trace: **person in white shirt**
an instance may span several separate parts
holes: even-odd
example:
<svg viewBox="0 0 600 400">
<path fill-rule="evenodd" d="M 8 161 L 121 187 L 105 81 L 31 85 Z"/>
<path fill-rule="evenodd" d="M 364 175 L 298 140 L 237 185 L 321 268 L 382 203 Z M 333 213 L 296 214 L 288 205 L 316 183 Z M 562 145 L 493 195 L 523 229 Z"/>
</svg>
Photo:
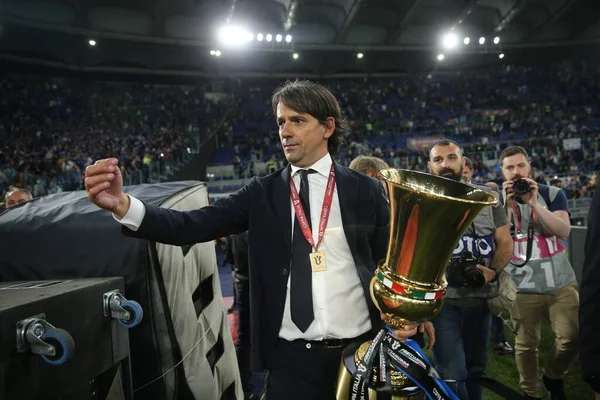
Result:
<svg viewBox="0 0 600 400">
<path fill-rule="evenodd" d="M 104 209 L 111 211 L 124 227 L 123 234 L 172 245 L 193 244 L 249 230 L 252 368 L 269 370 L 267 392 L 269 399 L 333 399 L 342 350 L 349 342 L 369 340 L 383 326 L 379 312 L 370 298 L 369 284 L 378 262 L 385 257 L 389 233 L 389 206 L 381 185 L 377 180 L 347 169 L 331 160 L 349 129 L 336 99 L 325 87 L 309 81 L 288 82 L 274 92 L 272 102 L 284 153 L 290 165 L 265 177 L 256 177 L 238 192 L 199 210 L 180 212 L 151 206 L 123 193 L 124 184 L 115 158 L 100 160 L 86 169 L 85 185 L 89 200 Z M 417 325 L 405 325 L 403 330 L 393 332 L 401 340 L 416 334 Z"/>
</svg>

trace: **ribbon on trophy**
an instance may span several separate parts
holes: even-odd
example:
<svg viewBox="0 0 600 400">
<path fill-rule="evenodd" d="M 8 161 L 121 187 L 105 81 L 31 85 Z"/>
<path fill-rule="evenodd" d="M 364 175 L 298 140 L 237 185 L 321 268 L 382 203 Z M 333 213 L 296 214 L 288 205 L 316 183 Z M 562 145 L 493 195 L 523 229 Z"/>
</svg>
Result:
<svg viewBox="0 0 600 400">
<path fill-rule="evenodd" d="M 378 392 L 378 400 L 381 394 L 391 392 L 390 365 L 405 375 L 432 400 L 460 400 L 440 377 L 438 373 L 429 361 L 416 342 L 410 339 L 403 343 L 391 335 L 392 330 L 388 327 L 388 331 L 381 330 L 373 340 L 363 358 L 358 362 L 356 372 L 352 375 L 349 396 L 349 400 L 369 400 L 368 394 L 369 384 L 374 373 L 376 377 L 376 381 L 373 386 Z"/>
</svg>

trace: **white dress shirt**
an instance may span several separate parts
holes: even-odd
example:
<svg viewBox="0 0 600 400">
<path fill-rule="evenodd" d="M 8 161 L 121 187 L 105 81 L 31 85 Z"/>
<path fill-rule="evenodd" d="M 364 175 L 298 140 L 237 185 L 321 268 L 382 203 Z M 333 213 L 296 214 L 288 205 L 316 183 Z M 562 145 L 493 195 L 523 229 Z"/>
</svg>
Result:
<svg viewBox="0 0 600 400">
<path fill-rule="evenodd" d="M 357 337 L 371 329 L 371 324 L 365 296 L 343 227 L 338 194 L 337 184 L 333 196 L 329 218 L 322 241 L 318 249 L 324 252 L 327 270 L 312 273 L 312 288 L 314 319 L 306 332 L 301 332 L 291 319 L 290 304 L 290 278 L 288 278 L 286 299 L 283 320 L 279 335 L 282 339 L 291 340 L 299 339 L 312 340 L 320 340 L 328 338 L 352 338 Z M 318 173 L 308 174 L 309 188 L 310 214 L 313 238 L 317 242 L 319 221 L 332 160 L 328 154 L 310 167 Z M 117 221 L 135 231 L 141 225 L 145 212 L 143 203 L 130 195 L 130 207 L 123 219 Z M 292 166 L 292 177 L 296 186 L 300 191 L 300 176 L 297 172 L 300 168 Z M 292 232 L 295 216 L 295 211 L 290 197 Z"/>
</svg>

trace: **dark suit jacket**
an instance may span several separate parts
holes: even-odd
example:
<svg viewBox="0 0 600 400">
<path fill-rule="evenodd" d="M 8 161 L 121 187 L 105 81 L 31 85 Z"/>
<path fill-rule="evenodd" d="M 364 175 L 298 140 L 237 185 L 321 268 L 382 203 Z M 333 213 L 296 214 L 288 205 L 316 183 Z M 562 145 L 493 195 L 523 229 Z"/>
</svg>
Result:
<svg viewBox="0 0 600 400">
<path fill-rule="evenodd" d="M 579 327 L 580 357 L 583 378 L 587 380 L 592 376 L 600 377 L 600 365 L 598 361 L 600 357 L 600 320 L 599 316 L 600 304 L 600 190 L 596 190 L 593 198 L 588 217 L 587 235 L 585 242 L 585 258 L 583 266 L 579 292 L 580 296 Z"/>
<path fill-rule="evenodd" d="M 283 316 L 291 258 L 292 236 L 290 194 L 289 183 L 291 170 L 289 166 L 265 177 L 255 177 L 239 191 L 198 210 L 182 212 L 146 205 L 146 212 L 142 224 L 136 232 L 123 228 L 124 234 L 166 244 L 179 245 L 199 243 L 248 230 L 250 266 L 252 367 L 257 371 L 270 367 Z M 344 230 L 366 296 L 374 331 L 382 327 L 379 313 L 370 298 L 369 284 L 378 262 L 385 257 L 388 242 L 389 206 L 381 184 L 377 180 L 346 168 L 335 163 L 336 182 Z"/>
</svg>

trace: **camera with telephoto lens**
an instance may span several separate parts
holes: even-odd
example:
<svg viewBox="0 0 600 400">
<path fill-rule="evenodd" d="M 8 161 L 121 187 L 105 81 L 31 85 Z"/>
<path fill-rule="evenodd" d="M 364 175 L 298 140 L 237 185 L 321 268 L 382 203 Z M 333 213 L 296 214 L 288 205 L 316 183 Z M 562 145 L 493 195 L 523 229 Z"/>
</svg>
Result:
<svg viewBox="0 0 600 400">
<path fill-rule="evenodd" d="M 484 260 L 478 257 L 474 257 L 472 253 L 468 251 L 464 251 L 459 257 L 452 258 L 447 268 L 446 275 L 448 284 L 455 287 L 467 286 L 471 288 L 482 288 L 485 284 L 485 278 L 482 271 L 481 271 L 475 266 L 480 265 L 485 265 Z"/>
<path fill-rule="evenodd" d="M 513 193 L 518 196 L 521 196 L 531 191 L 531 187 L 529 183 L 525 180 L 523 178 L 519 178 L 513 182 Z"/>
</svg>

